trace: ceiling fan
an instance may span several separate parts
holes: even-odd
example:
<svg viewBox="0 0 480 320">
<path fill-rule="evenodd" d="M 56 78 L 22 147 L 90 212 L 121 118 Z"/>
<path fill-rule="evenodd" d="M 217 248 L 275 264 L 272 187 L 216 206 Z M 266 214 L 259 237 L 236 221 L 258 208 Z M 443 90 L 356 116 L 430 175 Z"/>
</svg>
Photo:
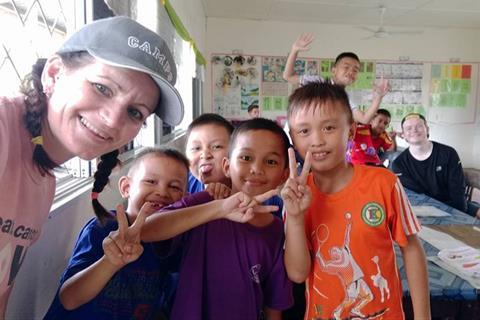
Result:
<svg viewBox="0 0 480 320">
<path fill-rule="evenodd" d="M 400 34 L 421 34 L 424 32 L 420 30 L 404 31 L 388 31 L 384 26 L 384 16 L 387 8 L 385 6 L 381 5 L 379 8 L 380 17 L 380 21 L 379 25 L 377 29 L 375 29 L 368 27 L 358 27 L 364 30 L 368 31 L 372 34 L 368 37 L 362 39 L 380 38 L 384 38 L 387 37 L 391 35 Z"/>
</svg>

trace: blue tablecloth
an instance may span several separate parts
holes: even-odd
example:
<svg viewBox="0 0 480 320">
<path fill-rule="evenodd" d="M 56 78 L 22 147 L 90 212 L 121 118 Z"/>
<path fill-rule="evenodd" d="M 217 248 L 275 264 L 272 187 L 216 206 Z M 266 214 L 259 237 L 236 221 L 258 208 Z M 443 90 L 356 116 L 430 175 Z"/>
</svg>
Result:
<svg viewBox="0 0 480 320">
<path fill-rule="evenodd" d="M 462 300 L 477 300 L 480 296 L 480 291 L 471 286 L 468 282 L 457 276 L 443 269 L 432 262 L 428 262 L 430 294 L 433 299 Z M 423 194 L 418 194 L 410 190 L 406 189 L 407 194 L 412 206 L 433 206 L 450 214 L 448 217 L 420 217 L 419 219 L 422 225 L 444 224 L 473 224 L 474 218 L 464 213 L 441 202 Z M 405 295 L 409 295 L 409 291 L 400 250 L 396 245 L 397 262 L 402 279 L 402 284 Z M 426 255 L 429 256 L 436 256 L 439 250 L 426 242 L 422 241 Z"/>
</svg>

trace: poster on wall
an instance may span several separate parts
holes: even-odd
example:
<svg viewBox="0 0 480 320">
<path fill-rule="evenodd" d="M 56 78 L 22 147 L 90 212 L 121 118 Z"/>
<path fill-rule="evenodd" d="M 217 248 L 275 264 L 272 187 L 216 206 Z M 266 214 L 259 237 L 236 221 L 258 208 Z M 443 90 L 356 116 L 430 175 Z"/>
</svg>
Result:
<svg viewBox="0 0 480 320">
<path fill-rule="evenodd" d="M 432 121 L 442 123 L 452 124 L 455 123 L 470 123 L 474 122 L 476 97 L 477 93 L 478 64 L 442 63 L 431 63 L 427 71 L 427 75 L 429 80 L 428 100 L 430 105 L 429 115 Z"/>
<path fill-rule="evenodd" d="M 232 55 L 212 55 L 211 64 L 212 64 L 213 102 L 213 112 L 220 114 L 228 118 L 239 118 L 245 115 L 247 109 L 250 104 L 260 104 L 260 97 L 261 67 L 257 57 L 252 56 Z"/>
<path fill-rule="evenodd" d="M 375 75 L 376 79 L 380 79 L 383 74 L 384 78 L 389 80 L 391 88 L 387 95 L 382 100 L 381 108 L 388 109 L 392 116 L 392 121 L 401 121 L 406 114 L 414 112 L 419 113 L 427 117 L 427 109 L 422 100 L 422 80 L 424 67 L 423 63 L 411 62 L 377 62 Z"/>
<path fill-rule="evenodd" d="M 279 112 L 286 111 L 288 104 L 288 83 L 283 78 L 283 72 L 285 68 L 286 61 L 286 57 L 262 57 L 262 102 L 261 109 L 263 114 L 276 111 Z"/>
<path fill-rule="evenodd" d="M 286 57 L 271 56 L 238 55 L 218 54 L 213 54 L 211 59 L 212 71 L 212 93 L 213 111 L 220 114 L 229 119 L 247 119 L 247 107 L 252 104 L 259 104 L 262 116 L 276 120 L 280 123 L 284 122 L 290 91 L 289 84 L 282 78 L 286 62 Z M 320 61 L 316 59 L 298 59 L 295 64 L 295 70 L 297 74 L 319 75 L 320 71 Z"/>
</svg>

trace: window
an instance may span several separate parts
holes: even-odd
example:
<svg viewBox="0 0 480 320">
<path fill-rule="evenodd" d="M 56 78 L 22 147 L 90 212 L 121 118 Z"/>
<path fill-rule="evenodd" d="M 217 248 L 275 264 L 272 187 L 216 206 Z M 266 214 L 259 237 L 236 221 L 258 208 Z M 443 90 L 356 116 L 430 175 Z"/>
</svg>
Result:
<svg viewBox="0 0 480 320">
<path fill-rule="evenodd" d="M 38 58 L 50 56 L 62 43 L 69 34 L 80 27 L 88 21 L 108 17 L 114 14 L 103 1 L 67 0 L 13 0 L 0 3 L 0 28 L 10 32 L 2 32 L 0 52 L 0 75 L 2 82 L 0 89 L 0 95 L 12 95 L 17 92 L 22 80 L 31 70 L 32 65 Z M 185 105 L 185 118 L 177 129 L 185 129 L 192 120 L 192 110 L 193 96 L 192 80 L 195 74 L 195 55 L 189 44 L 182 40 L 171 26 L 170 21 L 161 5 L 158 19 L 162 25 L 162 30 L 168 30 L 167 34 L 162 34 L 169 44 L 177 64 L 177 82 L 176 86 L 182 97 Z M 143 146 L 151 146 L 160 143 L 162 136 L 171 132 L 175 129 L 165 125 L 156 117 L 152 116 L 147 119 L 147 124 L 140 132 L 135 139 L 121 149 L 125 152 Z M 71 183 L 72 177 L 82 182 L 92 176 L 96 169 L 96 161 L 85 161 L 78 158 L 73 158 L 61 166 L 65 169 L 56 170 L 57 179 L 59 187 L 63 183 Z M 150 7 L 138 11 L 151 14 L 153 4 L 149 2 Z M 143 1 L 139 4 L 147 5 Z M 141 21 L 142 16 L 136 18 Z"/>
</svg>

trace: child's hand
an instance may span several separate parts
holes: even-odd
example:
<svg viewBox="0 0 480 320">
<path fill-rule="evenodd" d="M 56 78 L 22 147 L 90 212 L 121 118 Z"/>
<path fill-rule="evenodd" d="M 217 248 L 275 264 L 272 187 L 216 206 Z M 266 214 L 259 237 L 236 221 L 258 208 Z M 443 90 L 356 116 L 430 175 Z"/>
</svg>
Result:
<svg viewBox="0 0 480 320">
<path fill-rule="evenodd" d="M 397 132 L 395 130 L 391 130 L 393 131 L 388 132 L 388 134 L 391 140 L 395 140 L 396 136 L 397 136 Z"/>
<path fill-rule="evenodd" d="M 297 51 L 295 52 L 301 51 L 305 51 L 309 50 L 309 45 L 313 42 L 314 38 L 314 37 L 313 33 L 305 33 L 300 35 L 292 45 L 292 51 Z"/>
<path fill-rule="evenodd" d="M 298 177 L 297 168 L 297 164 L 293 148 L 289 148 L 288 152 L 289 156 L 289 164 L 290 174 L 288 179 L 281 191 L 281 196 L 283 200 L 285 210 L 288 216 L 297 217 L 303 214 L 310 205 L 312 196 L 310 188 L 306 184 L 311 165 L 311 155 L 310 151 L 307 152 L 301 174 Z"/>
<path fill-rule="evenodd" d="M 140 232 L 142 227 L 149 212 L 152 212 L 152 203 L 146 202 L 142 207 L 134 223 L 129 228 L 124 208 L 122 204 L 117 205 L 117 212 L 118 230 L 110 232 L 110 234 L 104 239 L 102 244 L 105 256 L 114 266 L 122 267 L 127 264 L 136 260 L 143 252 L 143 247 L 140 242 Z"/>
<path fill-rule="evenodd" d="M 209 183 L 206 187 L 205 189 L 215 200 L 224 199 L 230 196 L 231 194 L 231 189 L 225 185 L 217 182 L 218 183 Z"/>
<path fill-rule="evenodd" d="M 379 81 L 374 83 L 373 88 L 374 95 L 376 95 L 381 98 L 383 98 L 388 92 L 391 88 L 388 80 L 386 79 L 384 79 L 383 72 Z"/>
<path fill-rule="evenodd" d="M 263 194 L 252 197 L 247 195 L 243 192 L 239 192 L 235 194 L 224 200 L 223 199 L 222 210 L 225 214 L 224 218 L 228 219 L 232 221 L 239 222 L 243 223 L 249 221 L 255 214 L 270 213 L 279 209 L 278 206 L 268 205 L 262 205 L 263 202 L 278 194 L 278 190 L 274 189 L 266 192 Z"/>
</svg>

